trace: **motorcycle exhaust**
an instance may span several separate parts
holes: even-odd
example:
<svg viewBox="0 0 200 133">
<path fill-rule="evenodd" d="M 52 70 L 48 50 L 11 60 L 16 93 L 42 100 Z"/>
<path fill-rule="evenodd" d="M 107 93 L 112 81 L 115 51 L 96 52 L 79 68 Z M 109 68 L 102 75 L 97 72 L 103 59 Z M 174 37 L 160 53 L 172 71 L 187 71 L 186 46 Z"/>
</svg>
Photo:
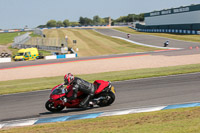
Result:
<svg viewBox="0 0 200 133">
<path fill-rule="evenodd" d="M 102 100 L 109 100 L 111 98 L 109 96 L 103 97 L 101 97 L 103 96 L 96 98 L 91 101 L 92 102 L 94 103 L 92 104 L 97 104 Z"/>
</svg>

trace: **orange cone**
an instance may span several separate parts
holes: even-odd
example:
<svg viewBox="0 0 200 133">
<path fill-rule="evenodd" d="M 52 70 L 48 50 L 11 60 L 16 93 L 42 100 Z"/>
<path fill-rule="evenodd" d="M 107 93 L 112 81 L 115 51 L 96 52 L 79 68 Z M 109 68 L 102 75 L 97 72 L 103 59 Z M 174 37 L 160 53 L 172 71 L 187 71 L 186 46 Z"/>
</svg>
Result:
<svg viewBox="0 0 200 133">
<path fill-rule="evenodd" d="M 192 47 L 189 47 L 189 49 L 192 49 Z"/>
<path fill-rule="evenodd" d="M 197 51 L 199 48 L 197 45 L 196 47 Z"/>
</svg>

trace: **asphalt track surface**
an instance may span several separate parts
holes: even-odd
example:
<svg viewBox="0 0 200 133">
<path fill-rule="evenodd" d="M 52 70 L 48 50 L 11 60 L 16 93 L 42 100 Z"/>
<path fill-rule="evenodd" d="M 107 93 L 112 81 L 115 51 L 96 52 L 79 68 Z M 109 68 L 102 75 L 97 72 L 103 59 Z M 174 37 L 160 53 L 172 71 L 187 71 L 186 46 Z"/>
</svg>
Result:
<svg viewBox="0 0 200 133">
<path fill-rule="evenodd" d="M 141 43 L 150 45 L 163 47 L 165 41 L 168 40 L 169 40 L 169 44 L 168 47 L 183 48 L 187 48 L 191 47 L 200 46 L 200 43 L 194 42 L 190 42 L 178 40 L 166 38 L 165 37 L 161 37 L 150 35 L 133 34 L 132 33 L 129 39 L 129 40 Z M 96 31 L 105 35 L 111 36 L 115 36 L 125 38 L 127 38 L 127 33 L 121 32 L 116 30 L 110 29 L 95 29 Z"/>
<path fill-rule="evenodd" d="M 38 117 L 39 118 L 58 116 L 80 114 L 95 112 L 100 112 L 130 108 L 137 108 L 153 106 L 166 105 L 195 101 L 199 101 L 200 91 L 199 87 L 200 85 L 199 78 L 200 80 L 200 72 L 195 74 L 181 75 L 175 76 L 152 78 L 115 82 L 112 84 L 116 87 L 117 93 L 116 100 L 114 104 L 110 106 L 102 108 L 96 108 L 85 110 L 77 109 L 69 110 L 65 110 L 60 113 L 52 114 L 47 111 L 44 106 L 45 102 L 49 99 L 50 90 L 40 91 L 35 92 L 23 93 L 8 95 L 0 95 L 0 102 L 1 103 L 0 110 L 0 122 L 9 120 L 13 120 L 17 119 Z M 108 58 L 128 56 L 135 55 L 146 54 L 144 53 L 129 53 L 131 54 L 110 55 L 91 57 L 85 57 L 73 59 L 44 60 L 32 61 L 24 62 L 4 63 L 0 65 L 0 69 L 7 69 L 15 67 L 19 67 L 35 65 L 48 64 L 58 63 L 72 61 L 90 60 L 97 59 Z M 190 54 L 196 54 L 200 52 L 196 50 L 189 50 L 188 47 L 195 47 L 199 45 L 198 43 L 185 42 L 181 41 L 167 39 L 170 40 L 170 46 L 180 48 L 184 48 L 186 49 L 171 51 L 151 52 L 147 52 L 147 54 L 160 55 L 172 56 Z M 158 46 L 162 46 L 162 45 L 166 38 L 157 37 L 153 36 L 148 36 L 144 35 L 139 37 L 141 35 L 131 35 L 130 40 L 136 41 L 142 43 L 150 44 Z M 107 29 L 102 30 L 97 31 L 107 35 L 114 36 L 126 37 L 126 34 L 118 31 Z M 177 43 L 173 45 L 173 41 Z"/>
<path fill-rule="evenodd" d="M 59 116 L 73 115 L 78 114 L 82 114 L 94 112 L 101 112 L 117 110 L 128 108 L 136 108 L 157 106 L 174 104 L 191 102 L 195 101 L 199 101 L 200 93 L 200 87 L 199 89 L 200 84 L 199 79 L 200 81 L 200 73 L 195 73 L 193 74 L 189 74 L 172 76 L 152 78 L 122 81 L 118 82 L 112 82 L 116 90 L 116 100 L 111 106 L 99 108 L 95 108 L 84 110 L 80 109 L 66 110 L 66 109 L 59 113 L 53 114 L 47 111 L 44 106 L 45 103 L 48 99 L 50 92 L 50 90 L 32 92 L 8 95 L 1 95 L 0 98 L 1 105 L 0 108 L 0 122 L 17 119 L 28 118 L 41 118 Z"/>
</svg>

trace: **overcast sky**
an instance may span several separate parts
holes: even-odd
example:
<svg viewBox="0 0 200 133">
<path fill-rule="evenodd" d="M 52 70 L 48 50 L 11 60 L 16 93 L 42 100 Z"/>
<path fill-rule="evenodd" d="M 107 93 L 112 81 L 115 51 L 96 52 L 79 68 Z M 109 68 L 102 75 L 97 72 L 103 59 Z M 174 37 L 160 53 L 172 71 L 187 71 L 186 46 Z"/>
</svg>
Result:
<svg viewBox="0 0 200 133">
<path fill-rule="evenodd" d="M 100 1 L 94 0 L 0 0 L 0 29 L 4 29 L 23 28 L 27 25 L 30 29 L 44 24 L 48 21 L 52 19 L 59 20 L 64 21 L 62 20 L 68 19 L 71 21 L 78 21 L 80 16 L 85 17 L 93 18 L 93 16 L 98 15 L 103 18 L 109 16 L 114 19 L 115 19 L 121 16 L 125 16 L 129 14 L 133 14 L 145 13 L 150 12 L 156 10 L 160 10 L 174 7 L 185 6 L 192 4 L 200 4 L 200 0 L 98 0 Z"/>
</svg>

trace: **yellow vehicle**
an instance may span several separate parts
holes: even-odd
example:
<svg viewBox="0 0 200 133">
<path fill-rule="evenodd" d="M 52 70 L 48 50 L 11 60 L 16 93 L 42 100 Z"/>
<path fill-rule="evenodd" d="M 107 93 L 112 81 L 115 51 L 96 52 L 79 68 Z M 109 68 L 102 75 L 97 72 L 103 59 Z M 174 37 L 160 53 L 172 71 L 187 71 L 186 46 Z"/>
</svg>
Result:
<svg viewBox="0 0 200 133">
<path fill-rule="evenodd" d="M 24 49 L 20 49 L 16 55 L 14 57 L 15 62 L 16 61 L 31 60 L 37 60 L 35 59 L 39 58 L 39 53 L 37 48 L 28 48 Z"/>
</svg>

